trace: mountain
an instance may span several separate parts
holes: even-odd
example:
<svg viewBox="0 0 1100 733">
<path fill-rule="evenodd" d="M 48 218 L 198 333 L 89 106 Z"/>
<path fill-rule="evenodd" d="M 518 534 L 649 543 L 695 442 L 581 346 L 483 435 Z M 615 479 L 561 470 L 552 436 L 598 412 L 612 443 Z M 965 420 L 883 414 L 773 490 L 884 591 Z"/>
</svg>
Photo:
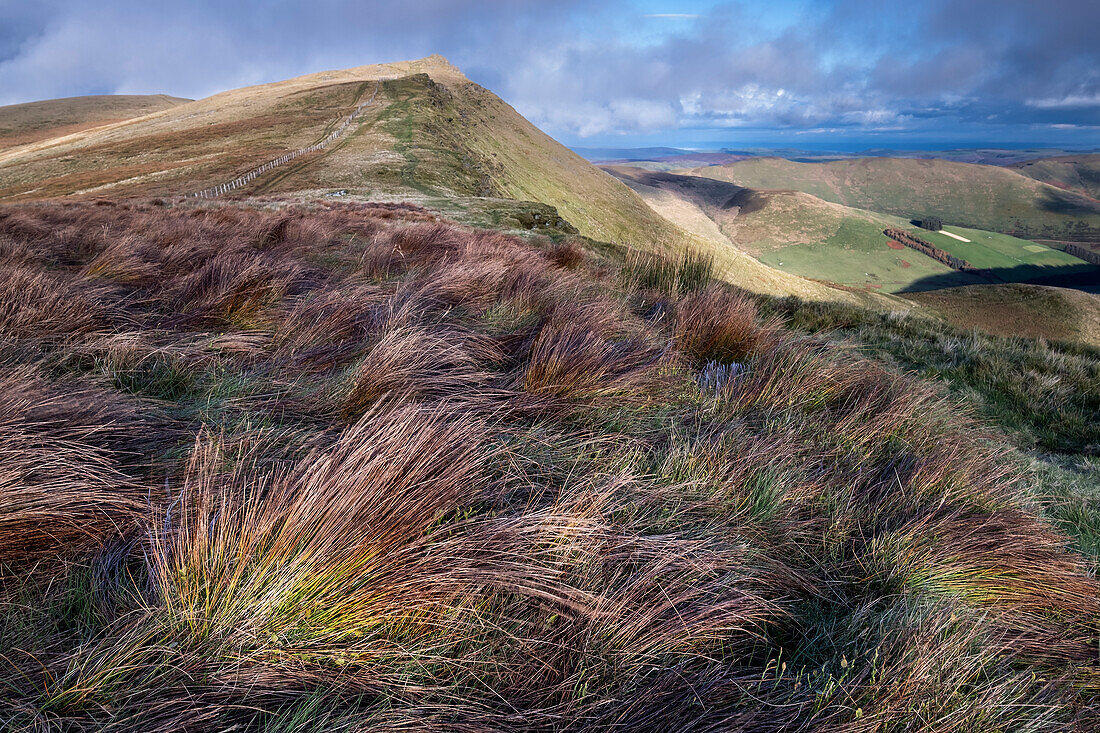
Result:
<svg viewBox="0 0 1100 733">
<path fill-rule="evenodd" d="M 130 119 L 184 104 L 191 100 L 159 94 L 155 95 L 105 95 L 64 98 L 4 106 L 0 106 L 0 151 L 18 146 L 67 135 L 98 126 Z"/>
<path fill-rule="evenodd" d="M 238 195 L 324 193 L 339 188 L 377 198 L 440 200 L 454 207 L 469 199 L 491 198 L 533 202 L 552 207 L 581 233 L 592 238 L 658 248 L 678 247 L 683 234 L 654 213 L 628 188 L 541 132 L 495 95 L 472 82 L 439 55 L 419 60 L 316 73 L 279 82 L 229 91 L 133 119 L 0 153 L 0 201 L 77 195 L 170 196 L 193 192 L 230 180 L 285 153 L 320 142 L 359 105 L 364 105 L 353 125 L 324 149 L 304 155 L 235 191 Z"/>
<path fill-rule="evenodd" d="M 976 282 L 917 252 L 896 253 L 881 233 L 886 226 L 906 226 L 904 219 L 832 203 L 803 194 L 742 191 L 728 183 L 701 177 L 599 169 L 544 134 L 494 94 L 474 83 L 441 56 L 426 59 L 321 72 L 278 82 L 233 90 L 192 102 L 162 98 L 162 109 L 45 138 L 0 151 L 0 200 L 18 201 L 64 197 L 181 197 L 237 180 L 231 191 L 218 190 L 233 197 L 267 196 L 282 200 L 313 200 L 346 195 L 354 200 L 413 201 L 465 223 L 508 229 L 541 229 L 660 252 L 702 250 L 713 256 L 718 274 L 728 281 L 759 293 L 845 301 L 889 309 L 900 305 L 879 295 L 910 290 L 922 282 L 938 288 Z M 38 103 L 40 120 L 50 108 L 59 120 L 74 119 L 79 110 L 118 108 L 119 99 L 105 98 L 95 105 L 81 99 Z M 724 154 L 685 156 L 688 163 L 731 162 Z M 703 168 L 707 173 L 741 169 L 735 164 Z M 735 194 L 747 199 L 733 207 L 725 200 Z M 1044 185 L 1010 172 L 1033 187 Z"/>
<path fill-rule="evenodd" d="M 1014 169 L 941 160 L 886 158 L 865 158 L 817 163 L 801 163 L 779 158 L 755 158 L 729 164 L 691 169 L 689 173 L 753 188 L 798 190 L 831 202 L 912 219 L 934 214 L 948 223 L 1031 238 L 1081 241 L 1100 240 L 1100 201 L 1029 178 Z"/>
<path fill-rule="evenodd" d="M 1086 195 L 1094 199 L 1100 199 L 1100 154 L 1089 154 L 1047 158 L 1022 162 L 1011 166 L 1014 170 L 1036 180 L 1058 187 Z"/>
</svg>

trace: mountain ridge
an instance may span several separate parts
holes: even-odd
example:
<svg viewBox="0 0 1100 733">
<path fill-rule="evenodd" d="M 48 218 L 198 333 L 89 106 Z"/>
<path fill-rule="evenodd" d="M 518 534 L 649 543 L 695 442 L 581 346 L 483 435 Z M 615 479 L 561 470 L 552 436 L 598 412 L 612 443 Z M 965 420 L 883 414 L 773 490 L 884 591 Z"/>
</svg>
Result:
<svg viewBox="0 0 1100 733">
<path fill-rule="evenodd" d="M 365 65 L 343 70 L 329 70 L 223 92 L 143 117 L 0 152 L 0 199 L 15 200 L 80 195 L 178 195 L 229 180 L 290 150 L 308 147 L 324 136 L 366 92 L 362 84 L 375 81 L 383 87 L 380 102 L 337 146 L 278 176 L 265 177 L 240 191 L 242 195 L 364 187 L 372 196 L 426 198 L 494 197 L 532 201 L 553 206 L 587 237 L 669 250 L 683 245 L 683 233 L 654 213 L 629 189 L 534 127 L 496 95 L 470 81 L 441 55 L 410 61 Z"/>
</svg>

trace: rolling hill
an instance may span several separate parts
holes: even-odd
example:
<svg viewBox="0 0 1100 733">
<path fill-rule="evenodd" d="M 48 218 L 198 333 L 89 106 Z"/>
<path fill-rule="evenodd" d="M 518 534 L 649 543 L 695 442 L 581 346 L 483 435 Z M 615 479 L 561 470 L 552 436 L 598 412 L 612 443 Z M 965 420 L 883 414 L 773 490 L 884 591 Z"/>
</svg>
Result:
<svg viewBox="0 0 1100 733">
<path fill-rule="evenodd" d="M 369 101 L 353 124 L 332 146 L 300 158 L 234 192 L 242 195 L 307 193 L 314 196 L 337 188 L 378 198 L 443 201 L 452 206 L 466 198 L 497 198 L 551 205 L 586 237 L 656 248 L 680 247 L 683 234 L 644 205 L 628 188 L 545 135 L 489 91 L 473 83 L 440 56 L 420 60 L 317 73 L 279 82 L 229 91 L 138 118 L 0 153 L 0 200 L 22 200 L 76 195 L 169 196 L 184 194 L 226 181 L 279 155 L 321 141 L 357 105 Z"/>
<path fill-rule="evenodd" d="M 708 178 L 649 171 L 629 166 L 607 166 L 608 170 L 639 190 L 648 201 L 654 198 L 653 189 L 682 199 L 710 219 L 716 228 L 733 246 L 771 268 L 795 275 L 870 291 L 895 292 L 907 290 L 923 280 L 936 282 L 936 287 L 976 284 L 982 280 L 959 272 L 919 252 L 894 248 L 882 231 L 888 227 L 910 228 L 907 222 L 899 218 L 844 206 L 796 191 L 756 190 Z"/>
<path fill-rule="evenodd" d="M 130 119 L 184 104 L 192 100 L 157 94 L 159 95 L 97 95 L 47 100 L 0 107 L 0 150 L 58 137 L 103 125 Z"/>
<path fill-rule="evenodd" d="M 1100 199 L 1100 154 L 1090 154 L 1047 158 L 1016 163 L 1012 168 L 1022 174 L 1042 182 L 1086 195 L 1094 199 Z"/>
<path fill-rule="evenodd" d="M 1003 284 L 999 285 L 977 285 L 907 294 L 908 298 L 937 312 L 956 327 L 978 329 L 985 332 L 1003 336 L 1052 339 L 1100 346 L 1100 296 L 1067 288 L 1022 284 Z"/>
<path fill-rule="evenodd" d="M 44 120 L 92 119 L 94 110 L 119 109 L 121 98 L 34 103 L 42 138 L 0 151 L 0 200 L 18 201 L 70 197 L 180 197 L 236 178 L 248 171 L 300 148 L 306 151 L 232 190 L 233 198 L 261 196 L 282 201 L 347 196 L 352 200 L 413 201 L 469 224 L 507 229 L 541 229 L 660 252 L 694 249 L 713 254 L 718 274 L 730 282 L 759 293 L 848 302 L 891 310 L 900 304 L 884 295 L 909 290 L 922 281 L 932 288 L 981 283 L 914 251 L 897 252 L 881 233 L 886 226 L 905 226 L 904 220 L 788 191 L 758 192 L 710 178 L 647 172 L 637 167 L 600 170 L 538 130 L 498 97 L 472 82 L 440 56 L 420 60 L 329 71 L 221 93 L 192 103 L 166 97 L 134 102 L 132 118 L 70 130 L 64 124 L 50 137 Z M 737 163 L 704 171 L 740 170 Z M 31 127 L 33 115 L 23 110 L 24 126 Z M 1044 185 L 1010 173 L 1034 187 Z"/>
<path fill-rule="evenodd" d="M 756 248 L 757 240 L 740 236 L 746 222 L 768 219 L 774 211 L 768 205 L 771 195 L 716 180 L 649 170 L 629 165 L 614 165 L 603 167 L 631 187 L 656 211 L 692 235 L 702 248 L 711 253 L 728 281 L 755 292 L 774 295 L 791 294 L 818 300 L 846 301 L 872 307 L 892 307 L 892 303 L 883 301 L 874 293 L 846 287 L 850 283 L 824 277 L 815 272 L 796 272 L 762 261 Z M 790 227 L 777 227 L 771 233 L 787 244 L 798 234 Z M 862 287 L 863 279 L 858 279 L 857 285 Z M 928 260 L 938 268 L 943 266 Z"/>
<path fill-rule="evenodd" d="M 818 163 L 800 163 L 778 158 L 755 158 L 724 165 L 690 169 L 689 173 L 761 189 L 791 189 L 807 193 L 827 201 L 910 219 L 933 214 L 951 224 L 1033 238 L 1079 241 L 1100 240 L 1100 201 L 1035 180 L 1013 169 L 940 160 L 889 158 L 865 158 Z"/>
</svg>

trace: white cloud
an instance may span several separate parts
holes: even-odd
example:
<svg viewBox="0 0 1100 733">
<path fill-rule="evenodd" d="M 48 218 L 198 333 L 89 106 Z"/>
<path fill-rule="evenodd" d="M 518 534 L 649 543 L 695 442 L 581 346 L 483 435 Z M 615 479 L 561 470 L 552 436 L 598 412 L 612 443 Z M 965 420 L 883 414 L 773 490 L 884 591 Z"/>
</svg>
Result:
<svg viewBox="0 0 1100 733">
<path fill-rule="evenodd" d="M 1025 100 L 1027 105 L 1034 108 L 1055 110 L 1064 109 L 1077 109 L 1100 108 L 1100 92 L 1092 94 L 1069 94 L 1064 96 Z"/>
</svg>

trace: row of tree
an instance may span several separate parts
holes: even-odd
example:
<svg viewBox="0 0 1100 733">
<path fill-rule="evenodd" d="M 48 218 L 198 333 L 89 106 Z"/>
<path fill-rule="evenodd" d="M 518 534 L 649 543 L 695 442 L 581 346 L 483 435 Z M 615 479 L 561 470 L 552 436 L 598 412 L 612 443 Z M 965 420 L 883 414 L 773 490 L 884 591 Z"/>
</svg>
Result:
<svg viewBox="0 0 1100 733">
<path fill-rule="evenodd" d="M 920 252 L 958 271 L 973 272 L 980 271 L 967 261 L 953 256 L 928 242 L 905 231 L 891 228 L 886 228 L 883 233 L 888 237 L 904 245 Z"/>
</svg>

